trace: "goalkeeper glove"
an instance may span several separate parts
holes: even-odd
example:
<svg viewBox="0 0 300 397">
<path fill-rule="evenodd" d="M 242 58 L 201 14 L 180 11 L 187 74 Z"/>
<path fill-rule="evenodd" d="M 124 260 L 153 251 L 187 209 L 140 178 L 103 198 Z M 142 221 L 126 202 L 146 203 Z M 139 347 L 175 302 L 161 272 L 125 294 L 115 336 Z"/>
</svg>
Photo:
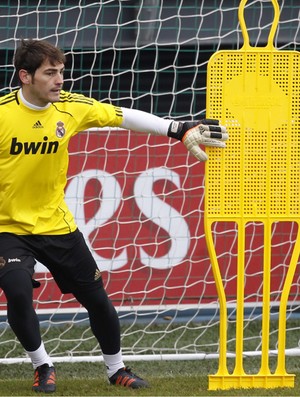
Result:
<svg viewBox="0 0 300 397">
<path fill-rule="evenodd" d="M 210 146 L 224 148 L 226 145 L 224 141 L 228 140 L 228 135 L 224 126 L 220 126 L 218 120 L 212 119 L 204 119 L 197 122 L 178 122 L 174 121 L 170 124 L 167 135 L 170 137 L 177 139 L 183 142 L 188 150 L 200 161 L 206 161 L 208 158 L 207 154 L 199 147 L 199 143 L 205 146 Z"/>
</svg>

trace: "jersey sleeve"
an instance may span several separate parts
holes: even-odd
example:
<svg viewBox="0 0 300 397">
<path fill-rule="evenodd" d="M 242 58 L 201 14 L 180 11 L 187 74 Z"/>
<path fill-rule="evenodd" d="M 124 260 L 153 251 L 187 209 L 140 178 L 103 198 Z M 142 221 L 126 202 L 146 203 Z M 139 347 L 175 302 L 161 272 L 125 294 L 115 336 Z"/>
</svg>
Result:
<svg viewBox="0 0 300 397">
<path fill-rule="evenodd" d="M 63 91 L 62 90 L 59 106 L 72 115 L 72 116 L 76 122 L 75 134 L 80 131 L 95 127 L 119 127 L 123 121 L 123 113 L 121 108 L 107 103 L 102 103 L 92 98 L 90 98 L 80 94 L 75 94 Z"/>
<path fill-rule="evenodd" d="M 123 113 L 121 108 L 107 103 L 102 103 L 97 101 L 93 99 L 93 104 L 90 109 L 87 113 L 83 122 L 85 128 L 100 127 L 118 127 L 122 124 L 123 118 Z M 97 125 L 94 124 L 96 120 Z"/>
</svg>

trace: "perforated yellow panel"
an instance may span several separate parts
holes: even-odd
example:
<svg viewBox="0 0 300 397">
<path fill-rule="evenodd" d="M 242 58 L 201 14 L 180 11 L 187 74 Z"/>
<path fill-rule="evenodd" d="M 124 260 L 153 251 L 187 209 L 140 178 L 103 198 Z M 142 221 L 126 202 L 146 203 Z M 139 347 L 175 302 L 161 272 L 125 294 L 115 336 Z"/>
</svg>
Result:
<svg viewBox="0 0 300 397">
<path fill-rule="evenodd" d="M 260 53 L 256 51 L 219 52 L 210 60 L 207 99 L 207 108 L 209 117 L 219 119 L 228 129 L 230 137 L 225 151 L 217 151 L 213 148 L 207 148 L 209 159 L 206 169 L 206 209 L 208 217 L 233 217 L 240 216 L 254 218 L 274 217 L 294 220 L 300 213 L 300 106 L 300 96 L 299 92 L 300 82 L 300 53 L 275 51 Z"/>
<path fill-rule="evenodd" d="M 220 312 L 220 348 L 219 367 L 217 373 L 209 376 L 209 389 L 249 388 L 260 387 L 269 388 L 294 386 L 294 375 L 287 373 L 285 367 L 286 312 L 289 293 L 300 253 L 300 69 L 300 53 L 295 51 L 279 51 L 272 45 L 279 18 L 279 6 L 277 0 L 270 0 L 274 7 L 274 19 L 266 46 L 257 48 L 250 46 L 243 13 L 247 0 L 242 0 L 239 7 L 239 18 L 244 40 L 244 46 L 238 51 L 220 51 L 213 55 L 208 63 L 207 84 L 207 117 L 217 119 L 228 128 L 229 140 L 225 149 L 207 148 L 208 159 L 206 163 L 205 194 L 205 218 L 204 222 L 206 239 L 219 298 Z M 262 339 L 261 367 L 257 374 L 246 374 L 243 367 L 243 353 L 245 254 L 245 226 L 249 221 L 258 221 L 264 224 Z M 281 294 L 278 325 L 278 358 L 275 372 L 270 371 L 269 361 L 270 299 L 271 239 L 272 224 L 277 221 L 295 221 L 298 225 L 298 234 Z M 233 221 L 237 223 L 238 237 L 237 257 L 236 326 L 236 335 L 235 368 L 230 374 L 227 367 L 227 305 L 224 286 L 215 250 L 212 232 L 212 224 L 217 221 Z"/>
</svg>

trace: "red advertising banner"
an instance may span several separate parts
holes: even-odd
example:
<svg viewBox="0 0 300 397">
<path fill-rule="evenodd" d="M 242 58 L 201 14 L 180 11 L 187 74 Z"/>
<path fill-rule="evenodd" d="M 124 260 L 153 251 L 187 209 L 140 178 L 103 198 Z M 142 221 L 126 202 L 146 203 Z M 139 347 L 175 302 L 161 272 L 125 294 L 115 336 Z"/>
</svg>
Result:
<svg viewBox="0 0 300 397">
<path fill-rule="evenodd" d="M 123 305 L 197 303 L 201 297 L 207 301 L 217 296 L 210 268 L 203 230 L 203 180 L 204 166 L 192 158 L 188 158 L 186 149 L 180 142 L 170 142 L 166 137 L 149 137 L 143 134 L 135 134 L 124 131 L 110 131 L 109 139 L 106 131 L 96 131 L 80 135 L 72 141 L 69 174 L 69 181 L 66 191 L 66 199 L 75 216 L 79 228 L 85 235 L 104 278 L 107 290 L 114 302 Z"/>
<path fill-rule="evenodd" d="M 164 137 L 157 137 L 117 130 L 101 130 L 80 133 L 70 141 L 70 157 L 66 200 L 74 215 L 79 228 L 83 233 L 101 272 L 107 291 L 116 306 L 176 305 L 180 304 L 191 305 L 217 302 L 217 294 L 207 250 L 203 227 L 204 165 L 188 155 L 185 146 Z M 236 291 L 236 273 L 237 235 L 234 223 L 215 226 L 216 244 L 221 272 L 224 276 L 224 284 L 227 297 L 234 302 Z M 258 301 L 262 285 L 263 230 L 261 225 L 251 224 L 248 229 L 245 294 L 249 302 Z M 272 258 L 272 291 L 280 290 L 296 230 L 290 225 L 281 225 L 274 234 L 274 254 Z M 49 274 L 37 263 L 35 277 L 41 281 L 41 287 L 35 290 L 35 298 L 38 308 L 65 308 L 79 306 L 70 295 L 62 295 Z M 289 244 L 281 244 L 281 237 L 289 236 Z M 1 294 L 1 306 L 5 307 L 5 298 Z"/>
</svg>

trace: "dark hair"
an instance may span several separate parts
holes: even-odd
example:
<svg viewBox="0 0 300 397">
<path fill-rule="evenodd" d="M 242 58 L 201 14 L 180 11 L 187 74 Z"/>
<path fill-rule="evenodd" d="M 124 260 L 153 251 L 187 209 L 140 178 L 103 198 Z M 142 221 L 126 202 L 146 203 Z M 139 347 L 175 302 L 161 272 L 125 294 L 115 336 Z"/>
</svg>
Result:
<svg viewBox="0 0 300 397">
<path fill-rule="evenodd" d="M 26 70 L 30 74 L 34 76 L 36 70 L 41 66 L 44 61 L 48 60 L 54 66 L 59 63 L 65 64 L 66 58 L 64 54 L 61 50 L 50 43 L 46 41 L 40 40 L 31 39 L 23 40 L 22 38 L 20 46 L 17 49 L 14 56 L 14 64 L 17 74 L 22 69 Z"/>
</svg>

